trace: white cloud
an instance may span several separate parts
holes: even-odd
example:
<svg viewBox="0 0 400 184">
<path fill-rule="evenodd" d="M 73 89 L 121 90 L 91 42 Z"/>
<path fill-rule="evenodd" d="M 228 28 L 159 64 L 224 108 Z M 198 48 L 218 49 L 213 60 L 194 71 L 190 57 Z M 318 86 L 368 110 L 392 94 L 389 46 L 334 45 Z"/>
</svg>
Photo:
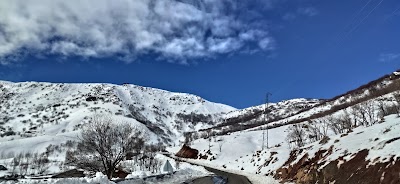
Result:
<svg viewBox="0 0 400 184">
<path fill-rule="evenodd" d="M 400 53 L 382 53 L 384 54 L 380 54 L 379 59 L 380 62 L 390 62 L 396 60 L 400 58 Z"/>
<path fill-rule="evenodd" d="M 9 63 L 10 59 L 22 54 L 39 55 L 57 54 L 67 57 L 71 56 L 90 57 L 103 57 L 117 55 L 123 58 L 133 58 L 139 55 L 149 53 L 157 53 L 164 57 L 171 58 L 186 59 L 196 57 L 206 57 L 218 54 L 232 52 L 240 49 L 246 45 L 260 45 L 255 49 L 263 50 L 270 48 L 269 44 L 272 40 L 268 34 L 266 27 L 254 27 L 251 23 L 242 21 L 234 14 L 235 10 L 241 8 L 231 0 L 147 0 L 46 0 L 35 1 L 17 0 L 1 0 L 0 5 L 0 63 Z M 228 4 L 231 11 L 226 11 Z"/>
</svg>

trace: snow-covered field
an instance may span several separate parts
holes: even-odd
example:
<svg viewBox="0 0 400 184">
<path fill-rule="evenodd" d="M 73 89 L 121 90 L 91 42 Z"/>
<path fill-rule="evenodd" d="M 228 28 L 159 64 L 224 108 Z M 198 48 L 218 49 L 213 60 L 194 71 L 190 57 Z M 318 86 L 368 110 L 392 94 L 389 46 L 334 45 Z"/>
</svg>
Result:
<svg viewBox="0 0 400 184">
<path fill-rule="evenodd" d="M 120 181 L 117 183 L 124 184 L 151 184 L 155 183 L 162 184 L 169 184 L 182 183 L 193 179 L 211 175 L 212 173 L 209 172 L 202 167 L 189 164 L 183 162 L 179 164 L 179 169 L 175 168 L 176 164 L 174 159 L 171 159 L 161 154 L 157 154 L 156 158 L 161 160 L 164 164 L 168 160 L 172 167 L 175 173 L 171 175 L 166 175 L 162 178 L 158 179 L 152 176 L 163 174 L 167 174 L 167 172 L 162 171 L 159 173 L 154 173 L 141 171 L 137 171 L 132 173 L 128 175 L 125 181 Z M 1 184 L 60 184 L 79 184 L 83 183 L 94 184 L 114 184 L 114 181 L 109 181 L 105 175 L 101 173 L 96 173 L 96 175 L 92 177 L 78 178 L 52 179 L 45 176 L 39 178 L 45 178 L 43 179 L 39 179 L 35 177 L 37 179 L 31 179 L 29 176 L 25 179 L 19 179 L 17 183 L 17 181 L 0 181 Z M 11 171 L 0 171 L 0 177 L 5 174 L 9 173 Z M 114 180 L 118 180 L 116 177 Z"/>
</svg>

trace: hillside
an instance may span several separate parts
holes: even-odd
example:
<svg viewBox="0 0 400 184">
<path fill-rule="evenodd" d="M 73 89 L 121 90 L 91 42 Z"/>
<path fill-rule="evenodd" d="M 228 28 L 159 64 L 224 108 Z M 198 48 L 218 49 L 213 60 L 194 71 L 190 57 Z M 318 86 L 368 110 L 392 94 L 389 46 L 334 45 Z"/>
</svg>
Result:
<svg viewBox="0 0 400 184">
<path fill-rule="evenodd" d="M 314 119 L 317 119 L 355 105 L 361 102 L 376 98 L 400 90 L 400 76 L 397 71 L 372 81 L 355 89 L 326 100 L 308 99 L 295 99 L 284 101 L 277 103 L 269 103 L 269 108 L 264 111 L 266 104 L 248 108 L 231 112 L 225 115 L 225 123 L 219 124 L 213 127 L 201 130 L 200 133 L 211 130 L 218 134 L 224 134 L 251 129 L 262 129 L 282 126 L 290 124 L 295 124 Z M 264 118 L 266 113 L 269 118 Z"/>
<path fill-rule="evenodd" d="M 58 84 L 33 82 L 17 83 L 0 81 L 0 162 L 10 166 L 16 155 L 38 153 L 46 156 L 51 162 L 40 173 L 38 168 L 33 167 L 24 173 L 38 174 L 59 172 L 72 167 L 64 164 L 67 153 L 77 145 L 69 140 L 75 140 L 85 124 L 90 123 L 93 116 L 104 114 L 113 116 L 116 120 L 130 123 L 150 136 L 146 141 L 150 144 L 164 143 L 170 153 L 176 153 L 184 142 L 199 151 L 199 158 L 186 161 L 246 175 L 253 183 L 275 183 L 279 182 L 312 183 L 341 183 L 361 181 L 365 183 L 387 183 L 400 182 L 400 178 L 395 173 L 399 173 L 400 143 L 398 126 L 400 119 L 396 114 L 400 114 L 400 77 L 392 73 L 356 89 L 328 100 L 306 99 L 293 99 L 275 103 L 269 103 L 243 109 L 235 109 L 229 106 L 207 101 L 198 96 L 181 93 L 175 93 L 157 89 L 126 84 L 122 85 L 102 84 Z M 164 161 L 168 159 L 154 152 L 147 153 L 142 152 L 144 156 Z M 187 171 L 182 177 L 187 179 L 193 173 L 204 176 L 210 173 L 198 171 Z M 137 161 L 131 171 L 137 176 L 142 175 L 134 169 L 143 168 Z M 154 174 L 149 168 L 146 172 Z"/>
<path fill-rule="evenodd" d="M 24 139 L 40 140 L 47 139 L 65 139 L 65 137 L 74 137 L 81 127 L 86 123 L 90 122 L 91 117 L 96 114 L 108 114 L 114 116 L 121 121 L 127 121 L 144 130 L 150 135 L 152 142 L 161 142 L 169 144 L 178 144 L 183 132 L 209 127 L 219 121 L 220 115 L 236 109 L 229 106 L 210 102 L 194 95 L 179 93 L 175 93 L 157 89 L 126 84 L 121 86 L 109 84 L 58 84 L 33 82 L 15 83 L 0 81 L 0 130 L 1 152 L 10 151 L 5 145 L 11 145 Z"/>
<path fill-rule="evenodd" d="M 200 139 L 193 142 L 191 147 L 198 149 L 203 158 L 194 160 L 190 159 L 187 161 L 198 164 L 242 174 L 253 180 L 254 183 L 263 183 L 268 180 L 269 183 L 290 182 L 305 184 L 310 183 L 368 183 L 372 184 L 381 183 L 396 183 L 400 182 L 400 178 L 398 174 L 400 171 L 400 143 L 399 132 L 400 118 L 396 115 L 385 116 L 384 120 L 378 124 L 366 127 L 361 126 L 353 129 L 352 132 L 339 134 L 335 134 L 330 132 L 327 140 L 317 141 L 310 141 L 300 148 L 291 148 L 286 140 L 289 133 L 289 126 L 283 126 L 269 130 L 269 143 L 270 147 L 263 150 L 261 147 L 263 131 L 256 131 L 238 132 L 213 138 L 210 143 L 207 139 Z M 178 147 L 168 149 L 172 152 L 176 152 L 179 148 Z M 207 151 L 210 145 L 211 149 Z"/>
<path fill-rule="evenodd" d="M 234 110 L 222 115 L 221 117 L 221 121 L 215 125 L 211 127 L 194 132 L 190 132 L 191 136 L 197 136 L 210 130 L 211 130 L 216 134 L 220 135 L 229 133 L 248 129 L 261 126 L 266 124 L 266 122 L 274 122 L 288 118 L 306 110 L 310 109 L 324 102 L 323 100 L 313 99 L 297 98 L 299 99 L 284 100 L 280 102 L 264 104 L 243 109 Z"/>
<path fill-rule="evenodd" d="M 264 122 L 258 126 L 241 126 L 233 131 L 225 131 L 218 126 L 205 130 L 205 133 L 200 133 L 204 139 L 198 139 L 192 142 L 191 147 L 200 150 L 200 158 L 188 161 L 199 164 L 244 174 L 251 178 L 265 177 L 264 181 L 270 181 L 274 178 L 281 182 L 314 183 L 399 183 L 400 147 L 399 131 L 398 126 L 400 122 L 399 116 L 400 112 L 400 80 L 396 74 L 391 74 L 371 82 L 347 93 L 316 104 L 308 108 L 296 111 L 286 117 L 268 121 L 268 125 Z M 269 147 L 264 149 L 262 143 L 266 141 L 267 134 Z M 170 148 L 170 152 L 177 152 L 178 148 Z M 255 120 L 250 119 L 242 123 L 250 123 Z M 274 113 L 272 109 L 266 112 Z"/>
</svg>

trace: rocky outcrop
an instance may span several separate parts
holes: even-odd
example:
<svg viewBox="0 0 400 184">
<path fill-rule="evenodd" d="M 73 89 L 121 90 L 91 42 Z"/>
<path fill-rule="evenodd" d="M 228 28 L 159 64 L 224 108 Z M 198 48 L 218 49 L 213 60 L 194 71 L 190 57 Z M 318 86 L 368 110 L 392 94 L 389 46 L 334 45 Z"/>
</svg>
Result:
<svg viewBox="0 0 400 184">
<path fill-rule="evenodd" d="M 83 170 L 74 169 L 70 170 L 57 174 L 51 177 L 54 178 L 70 178 L 81 177 L 85 177 L 84 172 Z"/>
<path fill-rule="evenodd" d="M 115 171 L 114 170 L 113 177 L 122 178 L 126 178 L 129 174 L 129 172 L 127 172 L 121 169 L 119 169 Z"/>
<path fill-rule="evenodd" d="M 183 158 L 187 158 L 196 159 L 198 158 L 198 152 L 199 154 L 198 150 L 190 148 L 189 146 L 185 145 L 183 145 L 181 149 L 177 152 L 175 156 Z"/>
<path fill-rule="evenodd" d="M 295 161 L 299 151 L 292 151 L 289 160 L 282 167 L 278 169 L 275 175 L 275 178 L 280 179 L 284 182 L 293 182 L 301 184 L 317 183 L 326 184 L 332 183 L 339 184 L 393 184 L 400 183 L 400 158 L 395 158 L 394 156 L 384 162 L 372 163 L 372 161 L 366 159 L 370 150 L 365 149 L 351 155 L 349 160 L 344 160 L 344 156 L 340 157 L 336 160 L 328 162 L 324 159 L 332 153 L 332 147 L 327 150 L 321 150 L 316 153 L 314 157 L 310 158 L 306 153 L 302 158 L 297 161 Z"/>
</svg>

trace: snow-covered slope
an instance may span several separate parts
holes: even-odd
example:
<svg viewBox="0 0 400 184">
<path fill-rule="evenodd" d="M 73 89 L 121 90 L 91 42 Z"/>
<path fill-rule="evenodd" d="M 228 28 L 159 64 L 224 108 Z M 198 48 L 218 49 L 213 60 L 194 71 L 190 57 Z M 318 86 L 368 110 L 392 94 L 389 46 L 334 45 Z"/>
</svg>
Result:
<svg viewBox="0 0 400 184">
<path fill-rule="evenodd" d="M 270 104 L 269 115 L 282 113 L 279 118 L 270 120 L 267 127 L 262 112 L 255 116 L 243 110 L 232 111 L 224 116 L 228 119 L 237 119 L 236 123 L 221 125 L 200 132 L 200 139 L 193 141 L 191 147 L 200 151 L 200 158 L 190 161 L 199 164 L 242 173 L 248 176 L 257 175 L 269 182 L 272 176 L 284 182 L 311 183 L 400 183 L 400 178 L 398 174 L 400 170 L 400 131 L 397 127 L 400 119 L 395 113 L 399 113 L 400 105 L 400 78 L 392 73 L 349 92 L 325 101 L 316 101 L 305 108 L 290 109 L 291 105 L 281 108 L 271 108 L 277 104 Z M 341 128 L 342 132 L 335 132 L 335 128 L 342 126 L 341 121 L 349 121 L 352 128 Z M 323 134 L 323 139 L 315 140 L 314 129 Z M 293 138 L 293 127 L 298 127 L 300 136 Z M 303 143 L 301 147 L 293 147 L 293 144 L 301 139 Z M 262 150 L 262 144 L 267 141 L 267 131 L 269 148 Z M 264 105 L 252 108 L 263 112 Z M 172 152 L 177 152 L 179 147 L 168 149 Z M 207 132 L 216 132 L 223 133 L 216 136 Z M 298 100 L 294 99 L 287 104 L 298 101 Z M 246 126 L 250 124 L 255 124 L 258 126 Z M 224 131 L 225 127 L 232 131 Z M 308 103 L 305 99 L 302 103 Z M 369 121 L 374 123 L 364 123 Z M 211 139 L 207 138 L 211 134 Z"/>
<path fill-rule="evenodd" d="M 286 126 L 279 127 L 270 130 L 270 148 L 261 151 L 262 135 L 262 131 L 240 132 L 233 133 L 229 135 L 219 136 L 211 141 L 211 154 L 204 153 L 209 149 L 209 144 L 207 140 L 201 139 L 194 141 L 192 147 L 199 149 L 201 152 L 208 155 L 208 159 L 191 160 L 191 162 L 218 168 L 224 170 L 240 172 L 242 174 L 250 176 L 256 174 L 264 178 L 264 181 L 271 180 L 271 176 L 274 176 L 285 181 L 296 181 L 296 183 L 308 183 L 311 181 L 318 181 L 322 183 L 334 182 L 341 183 L 347 179 L 353 183 L 356 181 L 363 183 L 380 183 L 378 178 L 381 178 L 381 183 L 387 183 L 390 181 L 399 181 L 398 172 L 400 168 L 400 142 L 399 131 L 400 119 L 395 115 L 386 116 L 384 122 L 368 127 L 359 127 L 349 134 L 331 135 L 326 143 L 315 142 L 293 151 L 289 148 L 285 140 L 287 133 Z M 367 177 L 372 180 L 368 182 L 361 177 Z M 177 148 L 171 148 L 170 152 L 176 152 Z M 313 178 L 314 175 L 322 178 L 317 177 Z"/>
<path fill-rule="evenodd" d="M 3 150 L 5 142 L 16 143 L 23 139 L 40 140 L 49 144 L 51 140 L 64 139 L 68 137 L 74 137 L 82 125 L 90 121 L 91 117 L 96 114 L 111 114 L 121 121 L 127 121 L 148 132 L 153 142 L 159 141 L 171 144 L 177 143 L 184 131 L 191 131 L 212 126 L 222 114 L 236 109 L 229 106 L 207 101 L 198 96 L 181 93 L 175 93 L 157 89 L 127 84 L 122 85 L 102 84 L 63 84 L 34 82 L 14 83 L 0 80 L 0 136 L 0 150 Z"/>
<path fill-rule="evenodd" d="M 299 111 L 313 107 L 317 105 L 323 101 L 316 99 L 311 99 L 300 98 L 296 99 L 293 99 L 281 101 L 282 102 L 264 104 L 234 111 L 228 113 L 223 117 L 228 120 L 242 116 L 249 116 L 254 115 L 252 120 L 256 122 L 264 120 L 264 118 L 274 119 L 279 118 L 283 118 L 294 114 Z M 264 117 L 264 113 L 265 109 L 268 109 L 268 117 Z"/>
<path fill-rule="evenodd" d="M 278 169 L 275 176 L 286 181 L 295 181 L 298 183 L 369 183 L 373 184 L 378 183 L 400 183 L 400 178 L 399 174 L 400 168 L 400 139 L 399 135 L 400 131 L 400 118 L 396 115 L 386 116 L 384 121 L 369 127 L 358 127 L 352 132 L 339 135 L 331 136 L 330 139 L 324 142 L 317 142 L 313 143 L 291 152 L 290 157 L 282 167 Z"/>
<path fill-rule="evenodd" d="M 24 152 L 39 153 L 46 151 L 50 144 L 68 148 L 68 140 L 76 138 L 83 124 L 90 122 L 92 116 L 98 114 L 111 114 L 121 121 L 129 122 L 148 133 L 152 142 L 168 142 L 170 152 L 178 151 L 185 132 L 191 132 L 194 139 L 191 146 L 199 150 L 203 159 L 191 160 L 197 163 L 242 173 L 259 179 L 263 184 L 263 176 L 270 175 L 268 181 L 272 181 L 272 176 L 287 181 L 303 182 L 315 181 L 345 181 L 343 179 L 333 180 L 331 176 L 338 176 L 358 171 L 349 166 L 357 159 L 362 168 L 360 172 L 368 174 L 378 168 L 383 181 L 394 181 L 388 173 L 400 173 L 400 167 L 391 167 L 400 165 L 399 134 L 398 124 L 399 118 L 395 115 L 382 114 L 382 110 L 399 113 L 400 101 L 399 87 L 400 79 L 398 75 L 389 75 L 354 90 L 326 101 L 310 99 L 295 99 L 269 104 L 267 109 L 265 104 L 240 110 L 224 105 L 209 102 L 197 96 L 180 93 L 174 93 L 156 89 L 131 85 L 91 84 L 59 84 L 28 82 L 22 83 L 0 82 L 0 160 L 6 161 L 15 154 Z M 334 132 L 334 120 L 328 118 L 328 122 L 322 123 L 325 117 L 342 118 L 347 114 L 354 127 L 350 130 L 342 127 L 342 132 Z M 357 116 L 357 104 L 368 102 L 365 107 L 366 113 L 372 112 L 374 123 L 364 124 L 362 117 Z M 303 130 L 301 146 L 294 148 L 293 144 L 299 139 L 288 138 L 294 126 Z M 328 139 L 316 141 L 311 128 L 316 128 Z M 56 152 L 51 160 L 62 162 L 65 157 Z M 268 149 L 262 150 L 263 137 L 268 137 Z M 329 177 L 321 176 L 321 172 L 333 172 Z M 359 179 L 361 175 L 352 175 L 354 180 Z M 213 132 L 220 134 L 214 137 Z M 384 167 L 392 170 L 379 169 Z M 376 181 L 376 177 L 370 181 Z M 211 140 L 206 138 L 212 136 Z"/>
<path fill-rule="evenodd" d="M 283 120 L 289 117 L 317 106 L 323 102 L 323 100 L 315 99 L 298 98 L 298 99 L 283 100 L 282 102 L 264 104 L 243 109 L 239 109 L 222 115 L 221 120 L 214 126 L 210 128 L 201 130 L 193 133 L 197 133 L 197 134 L 208 131 L 208 129 L 212 129 L 214 132 L 218 132 L 220 134 L 224 134 L 252 128 L 261 126 L 267 123 L 265 121 L 271 122 L 275 122 L 279 120 Z"/>
<path fill-rule="evenodd" d="M 267 127 L 274 127 L 283 126 L 289 124 L 295 124 L 317 118 L 323 117 L 359 103 L 367 100 L 376 98 L 393 92 L 399 90 L 400 82 L 400 76 L 396 75 L 393 73 L 382 77 L 367 84 L 363 85 L 356 89 L 352 90 L 328 100 L 308 99 L 303 98 L 288 100 L 276 103 L 269 103 L 268 107 L 266 112 L 266 104 L 233 111 L 224 115 L 224 122 L 217 125 L 210 129 L 223 134 L 249 129 L 262 129 Z"/>
<path fill-rule="evenodd" d="M 392 114 L 381 119 L 376 116 L 378 123 L 367 126 L 358 126 L 350 131 L 336 134 L 328 127 L 327 138 L 319 141 L 313 141 L 309 139 L 312 134 L 306 131 L 308 127 L 312 126 L 311 122 L 306 121 L 298 123 L 303 130 L 302 136 L 306 145 L 299 148 L 292 148 L 288 141 L 289 128 L 294 125 L 285 125 L 268 129 L 268 149 L 266 145 L 267 130 L 249 130 L 212 137 L 211 139 L 198 139 L 192 142 L 191 147 L 200 150 L 200 158 L 190 162 L 240 173 L 249 176 L 257 175 L 266 181 L 270 181 L 272 176 L 285 182 L 308 183 L 327 183 L 331 182 L 342 183 L 356 183 L 356 181 L 363 183 L 389 183 L 395 181 L 400 182 L 398 174 L 400 170 L 400 119 L 398 115 Z M 375 114 L 380 114 L 378 105 L 382 102 L 388 105 L 399 105 L 391 98 L 393 94 L 389 94 L 369 101 L 375 105 Z M 343 110 L 330 115 L 334 117 L 341 117 L 344 112 Z M 169 151 L 176 153 L 180 147 L 169 148 Z M 262 148 L 264 136 L 264 151 Z M 357 118 L 351 115 L 351 119 Z"/>
</svg>

